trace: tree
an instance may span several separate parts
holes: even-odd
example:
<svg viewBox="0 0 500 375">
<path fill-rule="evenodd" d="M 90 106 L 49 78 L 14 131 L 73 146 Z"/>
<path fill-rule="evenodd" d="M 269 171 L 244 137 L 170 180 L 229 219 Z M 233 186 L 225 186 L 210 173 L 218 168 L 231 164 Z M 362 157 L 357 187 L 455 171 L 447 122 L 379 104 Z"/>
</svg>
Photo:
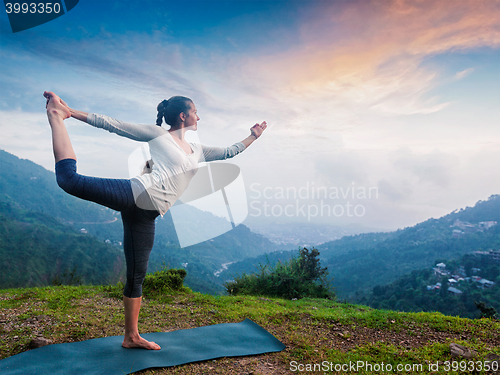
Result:
<svg viewBox="0 0 500 375">
<path fill-rule="evenodd" d="M 317 298 L 334 298 L 334 294 L 329 285 L 327 268 L 320 268 L 319 251 L 314 248 L 311 250 L 303 248 L 299 250 L 299 257 L 293 257 L 287 262 L 278 262 L 273 268 L 270 264 L 264 265 L 260 265 L 260 272 L 256 274 L 248 274 L 244 273 L 240 276 L 236 277 L 234 281 L 225 283 L 224 286 L 230 295 L 260 295 L 274 297 L 279 297 L 291 299 L 296 298 L 310 297 Z"/>
<path fill-rule="evenodd" d="M 297 262 L 299 267 L 298 272 L 302 272 L 302 276 L 305 281 L 311 281 L 318 280 L 323 282 L 328 274 L 327 267 L 321 269 L 319 255 L 320 254 L 318 250 L 314 248 L 310 251 L 306 248 L 303 248 L 299 250 L 300 255 Z"/>
<path fill-rule="evenodd" d="M 445 276 L 441 278 L 441 282 L 440 293 L 439 293 L 441 297 L 445 297 L 447 296 L 448 282 L 448 277 Z"/>
</svg>

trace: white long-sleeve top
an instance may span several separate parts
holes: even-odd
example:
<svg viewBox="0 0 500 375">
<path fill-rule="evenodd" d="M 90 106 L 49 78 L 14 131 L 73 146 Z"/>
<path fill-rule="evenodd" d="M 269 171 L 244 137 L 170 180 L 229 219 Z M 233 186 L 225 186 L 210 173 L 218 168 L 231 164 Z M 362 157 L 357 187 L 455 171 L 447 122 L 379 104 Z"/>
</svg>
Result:
<svg viewBox="0 0 500 375">
<path fill-rule="evenodd" d="M 209 147 L 194 143 L 189 143 L 193 152 L 189 155 L 177 144 L 170 133 L 162 127 L 155 125 L 140 125 L 123 122 L 104 115 L 88 114 L 87 123 L 95 127 L 104 129 L 108 131 L 130 139 L 148 143 L 153 164 L 151 173 L 144 174 L 131 179 L 132 187 L 136 203 L 142 201 L 140 197 L 145 191 L 156 210 L 163 216 L 186 189 L 198 168 L 198 163 L 219 160 L 223 160 L 234 157 L 245 149 L 245 144 L 238 142 L 227 148 Z"/>
</svg>

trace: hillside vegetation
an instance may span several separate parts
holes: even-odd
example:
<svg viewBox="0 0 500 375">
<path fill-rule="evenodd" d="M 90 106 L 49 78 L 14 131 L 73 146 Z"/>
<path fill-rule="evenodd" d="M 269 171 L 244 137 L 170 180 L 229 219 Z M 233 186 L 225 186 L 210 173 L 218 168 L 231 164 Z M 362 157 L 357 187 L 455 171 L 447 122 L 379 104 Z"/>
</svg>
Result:
<svg viewBox="0 0 500 375">
<path fill-rule="evenodd" d="M 447 266 L 442 269 L 446 272 L 445 276 L 436 272 L 433 268 L 429 268 L 412 272 L 387 285 L 377 286 L 369 293 L 361 294 L 356 296 L 358 302 L 374 307 L 402 311 L 439 311 L 445 314 L 470 318 L 477 318 L 481 316 L 481 312 L 475 304 L 483 301 L 484 305 L 500 312 L 500 263 L 492 261 L 490 257 L 467 254 L 458 260 L 439 260 Z M 481 279 L 491 281 L 495 284 L 486 288 L 477 281 Z M 455 294 L 448 290 L 451 286 Z M 451 279 L 456 281 L 450 282 Z"/>
<path fill-rule="evenodd" d="M 321 268 L 318 249 L 313 248 L 310 250 L 306 248 L 302 248 L 299 252 L 299 256 L 294 258 L 287 262 L 279 262 L 273 268 L 266 265 L 261 266 L 260 272 L 255 274 L 244 274 L 234 280 L 224 284 L 229 295 L 256 295 L 294 299 L 307 297 L 335 299 L 335 296 L 329 285 L 327 268 Z"/>
<path fill-rule="evenodd" d="M 488 200 L 477 202 L 475 206 L 451 213 L 439 219 L 431 219 L 411 227 L 387 234 L 380 234 L 379 239 L 374 233 L 370 236 L 362 235 L 355 236 L 350 240 L 329 243 L 318 247 L 322 255 L 322 264 L 328 267 L 330 273 L 334 278 L 334 285 L 339 296 L 343 298 L 352 298 L 356 291 L 368 291 L 376 285 L 383 285 L 394 281 L 399 277 L 412 271 L 430 267 L 435 264 L 436 259 L 457 259 L 467 253 L 482 249 L 487 250 L 500 248 L 500 224 L 487 229 L 466 232 L 459 236 L 455 236 L 453 231 L 459 229 L 454 226 L 457 220 L 470 223 L 477 226 L 479 222 L 494 221 L 500 222 L 500 195 L 493 195 Z M 346 250 L 357 242 L 358 249 Z"/>
<path fill-rule="evenodd" d="M 121 245 L 123 230 L 119 213 L 99 205 L 70 196 L 58 187 L 53 173 L 30 161 L 21 159 L 0 149 L 0 266 L 7 271 L 0 274 L 0 288 L 40 286 L 51 285 L 54 279 L 59 282 L 67 281 L 69 274 L 73 283 L 104 284 L 115 282 L 124 275 L 125 262 Z M 263 236 L 253 233 L 244 225 L 206 242 L 180 249 L 171 215 L 167 213 L 164 217 L 157 219 L 155 242 L 147 271 L 152 272 L 162 269 L 165 265 L 176 268 L 184 265 L 189 272 L 185 283 L 197 291 L 218 294 L 224 291 L 221 281 L 214 274 L 226 263 L 242 260 L 249 256 L 256 256 L 274 250 L 274 245 Z M 194 209 L 199 216 L 199 223 L 188 223 L 195 230 L 201 226 L 207 227 L 223 219 Z"/>
<path fill-rule="evenodd" d="M 114 220 L 113 212 L 106 208 L 100 207 L 92 203 L 77 199 L 69 195 L 57 186 L 54 173 L 26 159 L 21 159 L 0 149 L 0 201 L 7 202 L 28 210 L 39 212 L 55 218 L 64 223 L 87 222 L 103 222 Z"/>
<path fill-rule="evenodd" d="M 73 272 L 75 276 L 72 280 L 84 284 L 98 284 L 115 283 L 124 275 L 124 262 L 122 250 L 88 235 L 82 234 L 72 227 L 64 225 L 52 217 L 43 213 L 23 210 L 8 203 L 0 202 L 0 256 L 2 271 L 0 275 L 0 287 L 21 287 L 51 285 L 57 281 L 61 283 L 71 281 L 65 277 Z"/>
<path fill-rule="evenodd" d="M 328 366 L 328 373 L 389 373 L 381 371 L 369 371 L 369 366 L 384 364 L 393 368 L 391 373 L 420 374 L 447 374 L 455 372 L 446 371 L 447 361 L 459 361 L 463 359 L 451 356 L 450 343 L 458 343 L 475 352 L 474 365 L 500 357 L 500 322 L 489 319 L 472 320 L 445 316 L 439 313 L 403 313 L 373 309 L 364 306 L 340 303 L 323 299 L 302 299 L 294 301 L 254 296 L 215 296 L 193 293 L 184 288 L 182 292 L 158 293 L 145 296 L 139 322 L 141 332 L 156 332 L 190 328 L 219 323 L 237 322 L 250 318 L 273 334 L 288 347 L 282 352 L 250 357 L 225 358 L 171 368 L 147 370 L 142 374 L 252 374 L 256 375 L 289 374 L 303 366 Z M 58 343 L 77 341 L 106 336 L 123 335 L 123 310 L 121 298 L 121 286 L 61 286 L 54 287 L 0 290 L 0 359 L 28 350 L 30 341 L 39 335 Z M 357 366 L 355 371 L 329 371 L 336 366 Z M 306 373 L 321 374 L 320 367 Z M 403 366 L 407 371 L 396 371 L 398 365 Z"/>
</svg>

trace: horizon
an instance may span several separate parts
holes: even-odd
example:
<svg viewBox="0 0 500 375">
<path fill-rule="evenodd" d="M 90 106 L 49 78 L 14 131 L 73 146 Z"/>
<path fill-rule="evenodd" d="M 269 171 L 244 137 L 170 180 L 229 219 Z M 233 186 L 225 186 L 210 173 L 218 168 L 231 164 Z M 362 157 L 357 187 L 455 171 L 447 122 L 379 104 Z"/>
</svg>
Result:
<svg viewBox="0 0 500 375">
<path fill-rule="evenodd" d="M 306 228 L 326 226 L 336 229 L 350 230 L 349 233 L 344 233 L 341 237 L 319 243 L 314 244 L 311 246 L 319 246 L 325 243 L 337 240 L 343 237 L 347 237 L 365 233 L 388 233 L 413 227 L 428 221 L 431 220 L 437 220 L 454 213 L 471 208 L 473 208 L 479 203 L 487 201 L 494 197 L 500 196 L 500 194 L 493 194 L 484 199 L 480 199 L 470 206 L 465 206 L 457 207 L 439 217 L 429 217 L 415 224 L 403 227 L 393 229 L 385 228 L 370 227 L 355 223 L 345 224 L 332 224 L 324 223 L 302 222 L 272 222 L 271 229 L 284 225 L 295 227 L 299 225 Z M 270 240 L 274 242 L 271 238 L 267 237 L 265 228 L 266 224 L 256 225 L 248 225 L 244 222 L 240 223 L 246 226 L 252 231 L 263 235 Z M 1 149 L 0 150 L 6 152 L 20 160 L 26 160 L 34 163 L 38 166 L 51 173 L 55 173 L 32 160 L 19 158 L 18 156 Z M 300 195 L 300 190 L 306 186 L 302 187 L 290 187 L 294 194 Z M 208 211 L 204 211 L 213 215 L 215 213 Z M 222 219 L 227 219 L 226 217 L 218 216 Z M 334 189 L 336 187 L 330 187 Z M 281 243 L 279 241 L 275 243 Z"/>
<path fill-rule="evenodd" d="M 213 1 L 145 2 L 113 2 L 81 1 L 63 17 L 18 33 L 11 33 L 5 12 L 0 25 L 0 81 L 4 89 L 0 94 L 1 149 L 54 171 L 54 167 L 43 90 L 55 91 L 74 109 L 104 114 L 128 122 L 155 124 L 157 103 L 168 97 L 181 94 L 193 98 L 201 119 L 197 135 L 203 144 L 226 147 L 246 137 L 252 124 L 266 120 L 270 128 L 245 152 L 230 161 L 240 167 L 247 194 L 249 215 L 243 223 L 250 227 L 278 221 L 310 223 L 321 225 L 356 225 L 396 230 L 464 208 L 500 192 L 500 176 L 493 173 L 500 156 L 500 100 L 500 49 L 500 3 L 465 1 L 453 4 L 424 1 L 361 1 L 343 2 L 307 1 Z M 79 173 L 104 177 L 128 178 L 127 158 L 139 144 L 70 119 L 65 121 L 77 154 Z M 264 198 L 264 191 L 296 189 L 306 186 L 377 191 L 377 198 Z M 266 203 L 271 216 L 261 214 Z"/>
</svg>

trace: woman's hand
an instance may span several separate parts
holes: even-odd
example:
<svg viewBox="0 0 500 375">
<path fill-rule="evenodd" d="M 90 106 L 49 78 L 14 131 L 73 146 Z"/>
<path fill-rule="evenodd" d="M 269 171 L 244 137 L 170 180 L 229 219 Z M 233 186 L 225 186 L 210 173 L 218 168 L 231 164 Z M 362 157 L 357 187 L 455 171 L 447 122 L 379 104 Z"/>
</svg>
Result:
<svg viewBox="0 0 500 375">
<path fill-rule="evenodd" d="M 265 121 L 260 124 L 256 124 L 250 128 L 251 133 L 256 139 L 260 137 L 260 136 L 267 127 L 267 123 Z"/>
<path fill-rule="evenodd" d="M 267 123 L 265 121 L 260 124 L 256 124 L 250 128 L 251 134 L 250 136 L 240 142 L 243 143 L 247 148 L 254 141 L 258 138 L 260 137 L 263 132 L 267 127 Z"/>
<path fill-rule="evenodd" d="M 61 103 L 69 110 L 71 117 L 72 117 L 81 121 L 86 122 L 87 122 L 87 118 L 88 114 L 87 112 L 79 111 L 69 107 L 62 99 L 60 99 Z"/>
<path fill-rule="evenodd" d="M 88 113 L 81 111 L 75 110 L 69 107 L 63 100 L 53 93 L 51 92 L 46 92 L 48 91 L 44 92 L 44 96 L 47 100 L 46 105 L 47 109 L 49 106 L 49 102 L 52 98 L 56 98 L 58 104 L 60 109 L 64 112 L 65 116 L 64 118 L 72 117 L 81 121 L 86 122 L 87 122 L 87 119 Z M 68 112 L 69 110 L 69 114 L 68 116 Z"/>
</svg>

